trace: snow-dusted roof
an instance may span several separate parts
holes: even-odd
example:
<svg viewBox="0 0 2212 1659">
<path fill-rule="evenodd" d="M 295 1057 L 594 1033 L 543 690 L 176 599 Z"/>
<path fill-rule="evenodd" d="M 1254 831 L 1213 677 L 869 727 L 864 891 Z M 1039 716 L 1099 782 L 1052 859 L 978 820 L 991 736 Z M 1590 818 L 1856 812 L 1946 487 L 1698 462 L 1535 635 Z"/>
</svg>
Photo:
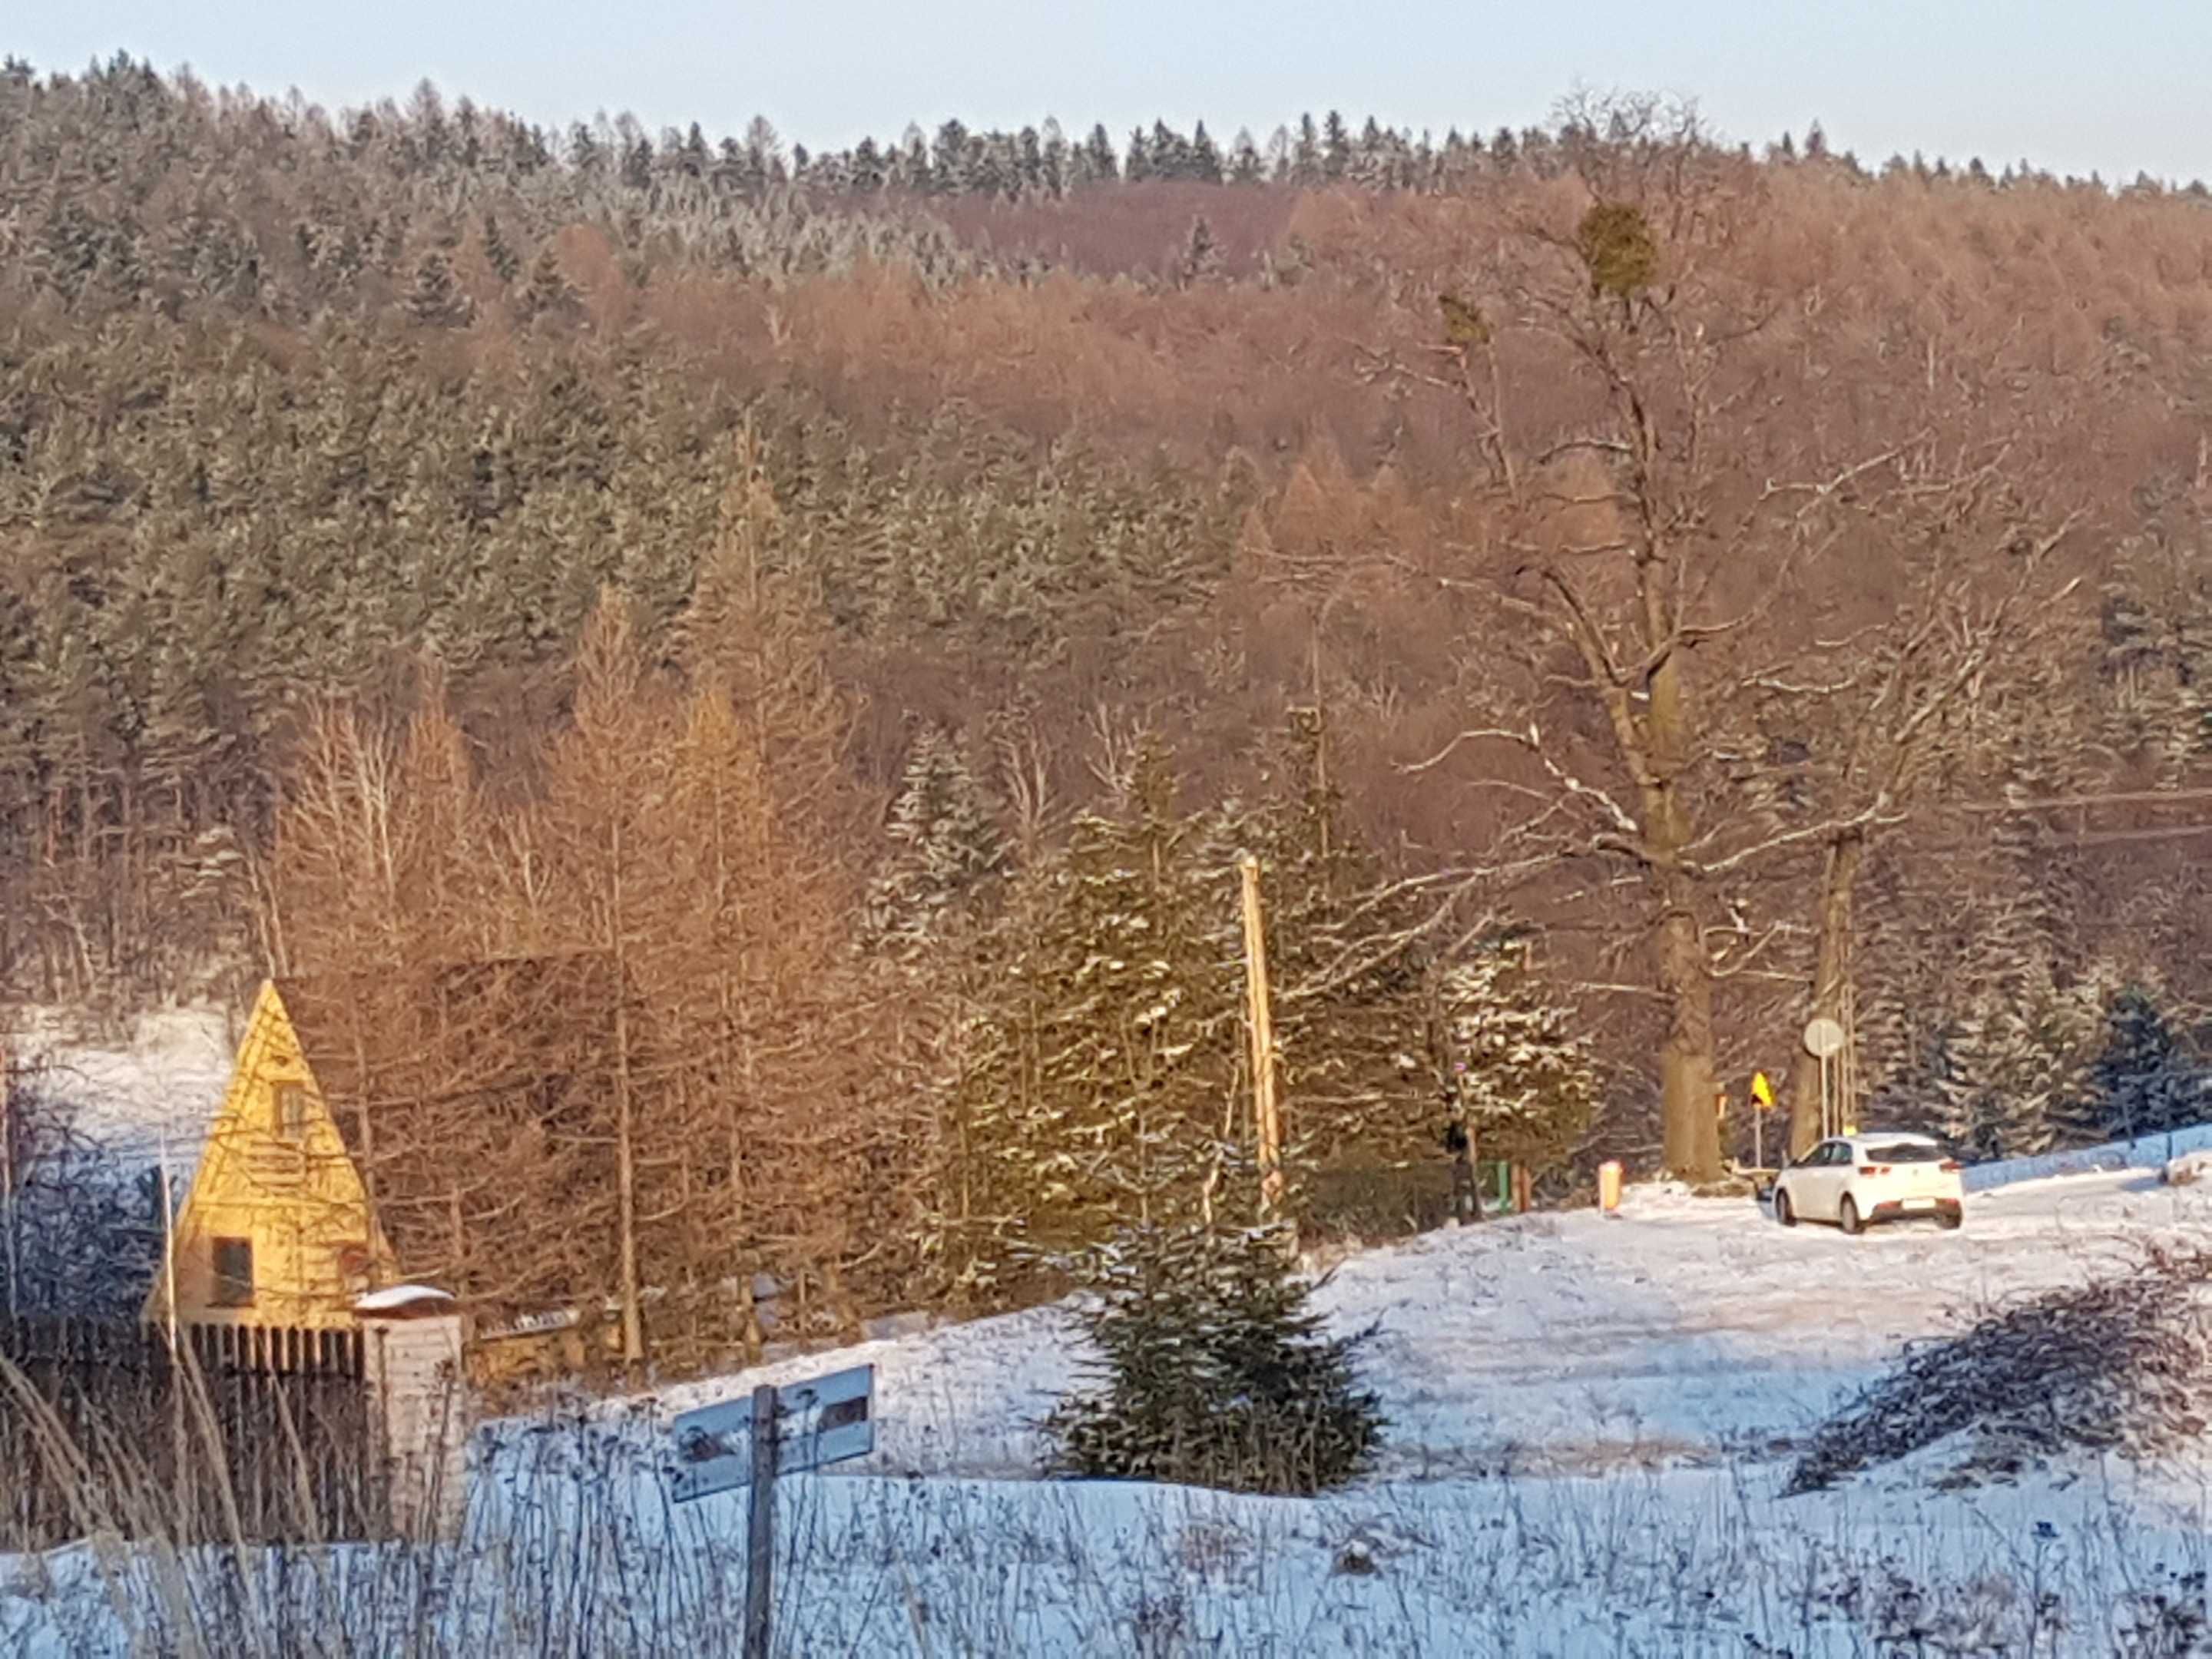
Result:
<svg viewBox="0 0 2212 1659">
<path fill-rule="evenodd" d="M 356 1312 L 368 1314 L 392 1311 L 420 1303 L 431 1302 L 450 1304 L 455 1300 L 450 1293 L 438 1288 L 416 1284 L 402 1284 L 379 1290 L 360 1297 L 354 1304 Z"/>
</svg>

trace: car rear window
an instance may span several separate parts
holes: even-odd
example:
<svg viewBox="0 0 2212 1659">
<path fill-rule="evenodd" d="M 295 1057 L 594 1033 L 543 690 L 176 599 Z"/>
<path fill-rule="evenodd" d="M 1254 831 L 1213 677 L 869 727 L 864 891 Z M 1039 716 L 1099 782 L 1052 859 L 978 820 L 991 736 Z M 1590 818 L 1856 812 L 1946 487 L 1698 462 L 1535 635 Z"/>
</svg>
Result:
<svg viewBox="0 0 2212 1659">
<path fill-rule="evenodd" d="M 1944 1160 L 1947 1155 L 1942 1146 L 1914 1142 L 1899 1142 L 1869 1146 L 1865 1154 L 1875 1162 L 1890 1164 L 1938 1162 Z"/>
</svg>

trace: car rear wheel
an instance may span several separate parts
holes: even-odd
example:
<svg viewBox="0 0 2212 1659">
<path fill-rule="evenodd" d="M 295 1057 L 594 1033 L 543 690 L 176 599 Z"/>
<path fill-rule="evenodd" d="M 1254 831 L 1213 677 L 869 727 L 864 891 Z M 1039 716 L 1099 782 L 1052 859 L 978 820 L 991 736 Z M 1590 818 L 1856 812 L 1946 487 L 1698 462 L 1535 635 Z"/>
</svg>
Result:
<svg viewBox="0 0 2212 1659">
<path fill-rule="evenodd" d="M 1775 1219 L 1784 1227 L 1795 1227 L 1797 1224 L 1797 1217 L 1791 1205 L 1786 1190 L 1778 1188 L 1774 1194 L 1773 1203 Z"/>
<path fill-rule="evenodd" d="M 1956 1231 L 1963 1225 L 1963 1211 L 1948 1211 L 1939 1212 L 1937 1219 L 1941 1227 L 1948 1231 Z"/>
<path fill-rule="evenodd" d="M 1847 1194 L 1841 1201 L 1838 1212 L 1838 1223 L 1844 1234 L 1856 1236 L 1863 1231 L 1863 1224 L 1855 1200 Z"/>
</svg>

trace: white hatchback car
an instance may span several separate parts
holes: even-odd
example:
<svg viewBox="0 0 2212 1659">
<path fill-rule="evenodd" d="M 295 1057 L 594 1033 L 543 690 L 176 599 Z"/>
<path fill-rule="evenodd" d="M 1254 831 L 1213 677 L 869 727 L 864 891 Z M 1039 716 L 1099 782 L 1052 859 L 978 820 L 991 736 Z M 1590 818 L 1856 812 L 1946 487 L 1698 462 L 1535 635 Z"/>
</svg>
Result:
<svg viewBox="0 0 2212 1659">
<path fill-rule="evenodd" d="M 1780 1172 L 1774 1184 L 1772 1205 L 1775 1218 L 1787 1227 L 1803 1220 L 1835 1221 L 1847 1234 L 1857 1234 L 1874 1223 L 1910 1218 L 1929 1217 L 1948 1230 L 1958 1228 L 1963 1222 L 1963 1191 L 1960 1165 L 1936 1140 L 1923 1135 L 1900 1133 L 1858 1134 L 1826 1139 Z"/>
</svg>

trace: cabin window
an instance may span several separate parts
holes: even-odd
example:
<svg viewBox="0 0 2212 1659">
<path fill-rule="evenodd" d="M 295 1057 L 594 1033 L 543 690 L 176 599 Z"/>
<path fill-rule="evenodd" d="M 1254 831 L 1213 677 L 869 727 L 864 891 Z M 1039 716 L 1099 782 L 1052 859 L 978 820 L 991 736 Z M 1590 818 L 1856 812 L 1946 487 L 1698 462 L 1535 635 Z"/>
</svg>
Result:
<svg viewBox="0 0 2212 1659">
<path fill-rule="evenodd" d="M 251 1308 L 254 1301 L 253 1250 L 251 1239 L 219 1237 L 212 1240 L 213 1281 L 212 1305 L 222 1308 Z"/>
<path fill-rule="evenodd" d="M 295 1142 L 304 1139 L 307 1127 L 307 1109 L 306 1085 L 299 1083 L 280 1082 L 274 1085 L 276 1133 L 284 1140 Z"/>
</svg>

